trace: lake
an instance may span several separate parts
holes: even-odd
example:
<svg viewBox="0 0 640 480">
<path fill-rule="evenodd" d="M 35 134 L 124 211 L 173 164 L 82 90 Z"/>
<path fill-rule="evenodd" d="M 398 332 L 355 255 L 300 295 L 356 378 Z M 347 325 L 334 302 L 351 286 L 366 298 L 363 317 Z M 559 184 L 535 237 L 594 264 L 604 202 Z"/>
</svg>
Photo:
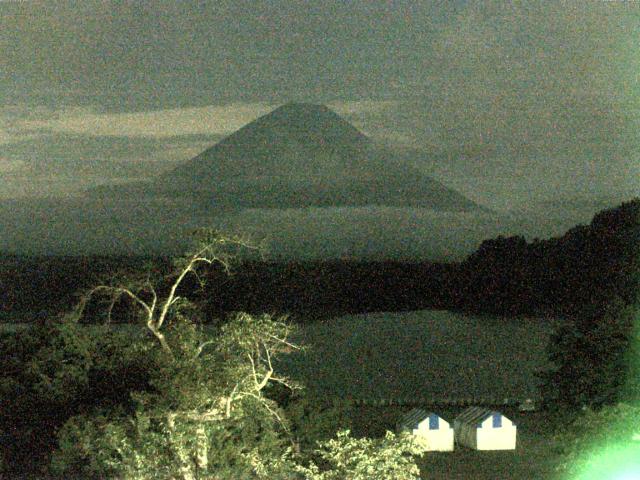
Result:
<svg viewBox="0 0 640 480">
<path fill-rule="evenodd" d="M 369 401 L 382 399 L 405 400 L 425 399 L 421 403 L 445 403 L 462 400 L 487 403 L 520 402 L 527 398 L 538 400 L 536 372 L 549 366 L 545 349 L 555 321 L 543 318 L 510 318 L 470 315 L 447 311 L 423 310 L 421 311 L 376 313 L 350 315 L 303 324 L 291 339 L 295 343 L 309 347 L 304 352 L 295 352 L 278 359 L 277 366 L 281 372 L 301 381 L 315 394 L 325 397 L 350 397 Z M 0 324 L 3 330 L 20 328 L 20 324 Z"/>
<path fill-rule="evenodd" d="M 304 382 L 310 389 L 323 396 L 349 396 L 360 399 L 406 399 L 425 398 L 425 403 L 464 399 L 500 403 L 507 399 L 518 402 L 527 398 L 538 399 L 536 371 L 548 367 L 546 347 L 554 323 L 551 319 L 531 318 L 516 319 L 486 316 L 476 316 L 446 311 L 423 310 L 419 311 L 346 315 L 326 321 L 306 325 L 292 338 L 295 342 L 309 347 L 309 351 L 292 354 L 280 360 L 280 366 L 285 373 Z"/>
</svg>

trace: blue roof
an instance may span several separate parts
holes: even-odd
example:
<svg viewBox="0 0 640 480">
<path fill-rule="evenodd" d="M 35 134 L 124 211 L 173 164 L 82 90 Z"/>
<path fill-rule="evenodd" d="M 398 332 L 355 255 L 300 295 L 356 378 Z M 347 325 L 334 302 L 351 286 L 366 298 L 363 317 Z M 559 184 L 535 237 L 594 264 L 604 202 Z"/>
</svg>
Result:
<svg viewBox="0 0 640 480">
<path fill-rule="evenodd" d="M 433 412 L 427 412 L 426 410 L 415 408 L 403 415 L 399 423 L 402 428 L 414 429 L 418 428 L 420 424 L 426 420 L 429 420 L 429 430 L 436 430 L 440 428 L 440 416 Z"/>
<path fill-rule="evenodd" d="M 474 406 L 476 407 L 469 407 L 456 417 L 455 422 L 461 424 L 470 424 L 479 427 L 488 417 L 493 417 L 493 422 L 492 424 L 493 428 L 500 428 L 502 425 L 502 419 L 503 415 L 499 412 L 490 410 L 482 407 Z"/>
</svg>

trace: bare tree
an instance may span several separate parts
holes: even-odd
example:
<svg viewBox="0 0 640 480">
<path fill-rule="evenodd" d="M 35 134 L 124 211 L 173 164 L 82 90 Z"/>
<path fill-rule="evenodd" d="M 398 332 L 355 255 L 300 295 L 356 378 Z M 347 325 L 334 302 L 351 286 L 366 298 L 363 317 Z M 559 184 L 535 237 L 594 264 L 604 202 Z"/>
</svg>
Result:
<svg viewBox="0 0 640 480">
<path fill-rule="evenodd" d="M 177 294 L 179 288 L 189 275 L 194 276 L 202 288 L 205 283 L 199 268 L 205 265 L 210 266 L 218 264 L 229 274 L 231 262 L 235 256 L 234 250 L 242 249 L 262 251 L 260 247 L 253 244 L 247 239 L 239 236 L 225 236 L 212 229 L 200 229 L 195 232 L 197 241 L 192 251 L 174 261 L 175 270 L 172 274 L 168 293 L 164 296 L 159 295 L 158 286 L 152 281 L 150 273 L 144 278 L 136 278 L 132 275 L 113 280 L 111 285 L 102 284 L 94 287 L 82 295 L 75 312 L 78 319 L 82 318 L 89 302 L 96 295 L 106 296 L 109 301 L 107 312 L 107 321 L 110 322 L 114 306 L 123 297 L 128 297 L 140 311 L 148 329 L 154 336 L 168 355 L 173 357 L 173 353 L 163 333 L 162 328 L 170 314 L 179 312 L 181 308 L 186 307 L 191 303 Z"/>
<path fill-rule="evenodd" d="M 197 243 L 192 251 L 174 261 L 174 272 L 167 277 L 153 280 L 150 274 L 140 276 L 129 275 L 95 287 L 84 293 L 74 313 L 78 321 L 82 318 L 92 297 L 107 299 L 106 315 L 109 323 L 115 304 L 123 297 L 129 298 L 138 311 L 146 326 L 167 356 L 165 366 L 174 373 L 186 368 L 192 375 L 189 386 L 175 383 L 175 375 L 163 373 L 162 387 L 146 397 L 148 415 L 164 423 L 169 434 L 167 447 L 174 452 L 180 478 L 191 480 L 209 467 L 209 439 L 211 423 L 230 419 L 236 412 L 235 405 L 244 405 L 237 412 L 258 407 L 274 418 L 287 431 L 286 423 L 279 412 L 276 404 L 263 394 L 268 384 L 279 383 L 292 390 L 300 386 L 288 378 L 276 374 L 272 359 L 277 355 L 299 347 L 288 341 L 292 326 L 283 321 L 273 320 L 269 315 L 255 316 L 241 313 L 223 325 L 217 335 L 203 335 L 196 337 L 196 342 L 186 349 L 177 347 L 173 337 L 165 335 L 170 319 L 182 316 L 194 304 L 179 295 L 179 289 L 187 277 L 192 276 L 203 288 L 205 284 L 204 268 L 216 265 L 221 266 L 228 274 L 232 260 L 240 249 L 261 250 L 245 238 L 224 236 L 210 230 L 199 230 Z M 131 452 L 130 468 L 137 473 L 130 478 L 143 478 L 149 472 L 140 466 L 140 451 L 133 447 L 130 452 L 120 452 L 124 459 Z M 181 402 L 175 403 L 170 400 L 176 391 L 189 391 Z M 195 440 L 195 446 L 186 439 L 185 434 Z M 153 464 L 152 459 L 148 457 L 146 464 Z M 160 289 L 160 280 L 167 282 Z"/>
</svg>

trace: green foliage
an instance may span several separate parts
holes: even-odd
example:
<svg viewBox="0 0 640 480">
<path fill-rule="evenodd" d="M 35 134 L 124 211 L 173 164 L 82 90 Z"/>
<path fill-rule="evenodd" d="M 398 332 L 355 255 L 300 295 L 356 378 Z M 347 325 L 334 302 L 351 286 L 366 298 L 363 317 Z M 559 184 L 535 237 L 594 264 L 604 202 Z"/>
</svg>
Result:
<svg viewBox="0 0 640 480">
<path fill-rule="evenodd" d="M 87 388 L 89 380 L 89 371 L 94 367 L 95 357 L 99 348 L 96 343 L 98 338 L 81 326 L 71 317 L 67 316 L 53 325 L 51 333 L 51 340 L 46 346 L 42 346 L 33 357 L 30 366 L 30 372 L 36 379 L 34 387 L 38 393 L 61 402 L 67 401 L 77 396 Z"/>
<path fill-rule="evenodd" d="M 110 444 L 114 436 L 113 426 L 109 424 L 109 417 L 115 414 L 113 410 L 109 412 L 102 410 L 96 410 L 89 414 L 76 415 L 67 421 L 58 433 L 58 449 L 54 452 L 51 462 L 51 473 L 62 476 L 72 472 L 81 473 L 88 477 L 114 477 L 118 470 L 108 467 L 119 461 L 118 457 L 113 455 L 115 449 L 104 449 L 103 444 Z"/>
<path fill-rule="evenodd" d="M 296 443 L 301 451 L 310 451 L 320 442 L 326 441 L 333 437 L 337 431 L 353 428 L 355 411 L 349 402 L 336 399 L 321 399 L 309 397 L 303 390 L 302 394 L 293 399 L 287 406 L 285 412 L 291 426 L 291 432 Z"/>
<path fill-rule="evenodd" d="M 277 456 L 283 449 L 282 440 L 275 435 L 265 416 L 245 415 L 226 420 L 204 421 L 162 409 L 150 410 L 141 408 L 134 416 L 118 415 L 113 411 L 104 416 L 98 413 L 71 419 L 60 432 L 59 448 L 54 455 L 52 466 L 54 473 L 65 478 L 112 478 L 135 479 L 160 478 L 209 478 L 213 475 L 220 479 L 251 478 L 253 469 L 248 456 L 249 451 L 265 459 Z"/>
<path fill-rule="evenodd" d="M 71 417 L 95 408 L 116 405 L 131 410 L 129 392 L 134 387 L 140 391 L 148 388 L 148 377 L 145 371 L 149 350 L 153 345 L 149 338 L 140 337 L 132 342 L 131 332 L 118 332 L 105 327 L 79 325 L 73 316 L 65 316 L 0 336 L 0 343 L 5 367 L 0 373 L 0 418 L 3 440 L 0 444 L 0 456 L 4 457 L 6 469 L 24 469 L 27 465 L 37 469 L 40 463 L 46 463 L 55 442 L 55 432 Z"/>
<path fill-rule="evenodd" d="M 630 368 L 639 360 L 631 358 L 629 354 L 635 351 L 633 335 L 639 312 L 636 306 L 626 304 L 617 298 L 602 310 L 584 310 L 584 315 L 565 324 L 552 336 L 549 346 L 549 357 L 555 367 L 542 375 L 543 383 L 542 391 L 543 397 L 549 406 L 577 408 L 586 405 L 597 405 L 611 404 L 621 400 L 624 393 L 630 390 L 624 386 L 629 379 Z"/>
<path fill-rule="evenodd" d="M 265 395 L 264 382 L 289 382 L 270 371 L 270 356 L 284 353 L 279 349 L 290 345 L 281 342 L 288 332 L 288 325 L 265 316 L 255 318 L 241 313 L 216 332 L 208 333 L 193 324 L 174 321 L 165 333 L 174 355 L 172 360 L 158 347 L 148 358 L 150 390 L 130 394 L 136 406 L 133 414 L 118 405 L 108 409 L 100 408 L 70 419 L 59 432 L 59 447 L 52 461 L 53 472 L 62 477 L 97 477 L 133 479 L 156 478 L 284 478 L 337 479 L 384 478 L 415 479 L 419 473 L 411 456 L 423 453 L 421 447 L 408 437 L 397 438 L 389 432 L 384 439 L 354 439 L 346 431 L 329 440 L 346 416 L 346 405 L 290 404 L 286 411 Z M 312 450 L 312 441 L 322 440 L 318 449 Z M 297 454 L 292 453 L 296 438 L 299 442 Z"/>
<path fill-rule="evenodd" d="M 48 343 L 50 328 L 43 326 L 41 328 L 11 332 L 1 332 L 0 337 L 0 350 L 2 354 L 3 367 L 0 372 L 0 455 L 2 466 L 0 472 L 10 477 L 15 469 L 23 469 L 30 463 L 36 470 L 48 460 L 38 453 L 51 450 L 54 439 L 53 430 L 60 423 L 60 418 L 56 416 L 57 408 L 48 405 L 33 388 L 34 379 L 29 370 L 30 359 L 40 347 Z M 31 453 L 29 460 L 24 454 L 27 450 Z"/>
<path fill-rule="evenodd" d="M 303 474 L 305 479 L 312 480 L 359 480 L 380 479 L 415 480 L 420 478 L 420 473 L 413 456 L 425 454 L 426 448 L 411 436 L 406 434 L 396 437 L 392 432 L 387 432 L 386 436 L 380 439 L 358 438 L 351 437 L 349 430 L 344 430 L 337 433 L 336 438 L 320 443 L 314 453 L 318 461 L 311 461 L 308 466 L 296 465 L 296 471 Z"/>
<path fill-rule="evenodd" d="M 560 471 L 568 475 L 567 478 L 576 478 L 579 473 L 585 470 L 591 461 L 612 447 L 618 448 L 625 447 L 635 448 L 640 455 L 640 406 L 621 403 L 616 405 L 606 406 L 599 410 L 588 408 L 583 412 L 566 428 L 557 434 L 554 441 L 562 459 L 558 467 Z"/>
<path fill-rule="evenodd" d="M 164 332 L 174 357 L 168 358 L 159 347 L 149 358 L 149 391 L 131 393 L 137 409 L 132 416 L 118 407 L 71 419 L 59 433 L 60 447 L 54 458 L 55 472 L 62 476 L 100 476 L 137 479 L 159 476 L 169 478 L 192 478 L 196 475 L 215 475 L 219 478 L 246 478 L 254 470 L 248 459 L 249 451 L 267 459 L 283 451 L 286 439 L 282 412 L 276 403 L 263 396 L 261 379 L 281 379 L 270 373 L 268 355 L 277 355 L 280 335 L 287 331 L 288 326 L 264 316 L 254 321 L 248 315 L 239 315 L 218 332 L 211 334 L 191 323 L 174 320 Z"/>
<path fill-rule="evenodd" d="M 117 403 L 122 402 L 123 398 L 113 397 L 113 394 L 126 394 L 128 386 L 135 384 L 141 389 L 146 388 L 139 381 L 146 378 L 145 372 L 140 370 L 140 363 L 148 361 L 153 345 L 149 338 L 140 337 L 137 341 L 132 339 L 132 332 L 119 332 L 107 326 L 86 326 L 79 324 L 73 316 L 65 316 L 52 326 L 50 340 L 35 353 L 29 363 L 28 370 L 33 379 L 33 388 L 41 397 L 60 403 L 76 403 L 86 397 L 95 397 L 97 393 L 106 393 L 109 398 Z M 105 400 L 104 396 L 94 400 Z M 123 373 L 129 378 L 122 378 Z"/>
</svg>

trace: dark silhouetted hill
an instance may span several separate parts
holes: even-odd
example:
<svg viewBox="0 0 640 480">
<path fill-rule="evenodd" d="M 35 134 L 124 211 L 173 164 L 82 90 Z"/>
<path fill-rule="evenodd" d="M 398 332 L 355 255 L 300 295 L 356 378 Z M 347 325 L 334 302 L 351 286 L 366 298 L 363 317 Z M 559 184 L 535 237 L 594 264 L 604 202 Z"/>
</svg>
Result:
<svg viewBox="0 0 640 480">
<path fill-rule="evenodd" d="M 325 106 L 301 103 L 289 103 L 251 122 L 192 159 L 161 175 L 150 183 L 138 183 L 121 186 L 102 187 L 94 192 L 105 194 L 159 194 L 169 196 L 192 196 L 200 203 L 220 209 L 237 208 L 284 208 L 379 205 L 392 206 L 415 206 L 450 211 L 472 211 L 480 208 L 477 204 L 419 171 L 406 158 L 406 153 L 377 145 L 353 126 Z"/>
<path fill-rule="evenodd" d="M 505 314 L 526 313 L 543 310 L 570 316 L 590 305 L 595 310 L 603 310 L 615 297 L 627 305 L 636 302 L 640 293 L 640 197 L 613 208 L 603 210 L 595 215 L 589 225 L 578 225 L 567 231 L 564 235 L 546 240 L 535 240 L 529 244 L 522 236 L 502 237 L 484 241 L 477 250 L 461 264 L 452 294 L 453 303 L 466 310 Z"/>
</svg>

